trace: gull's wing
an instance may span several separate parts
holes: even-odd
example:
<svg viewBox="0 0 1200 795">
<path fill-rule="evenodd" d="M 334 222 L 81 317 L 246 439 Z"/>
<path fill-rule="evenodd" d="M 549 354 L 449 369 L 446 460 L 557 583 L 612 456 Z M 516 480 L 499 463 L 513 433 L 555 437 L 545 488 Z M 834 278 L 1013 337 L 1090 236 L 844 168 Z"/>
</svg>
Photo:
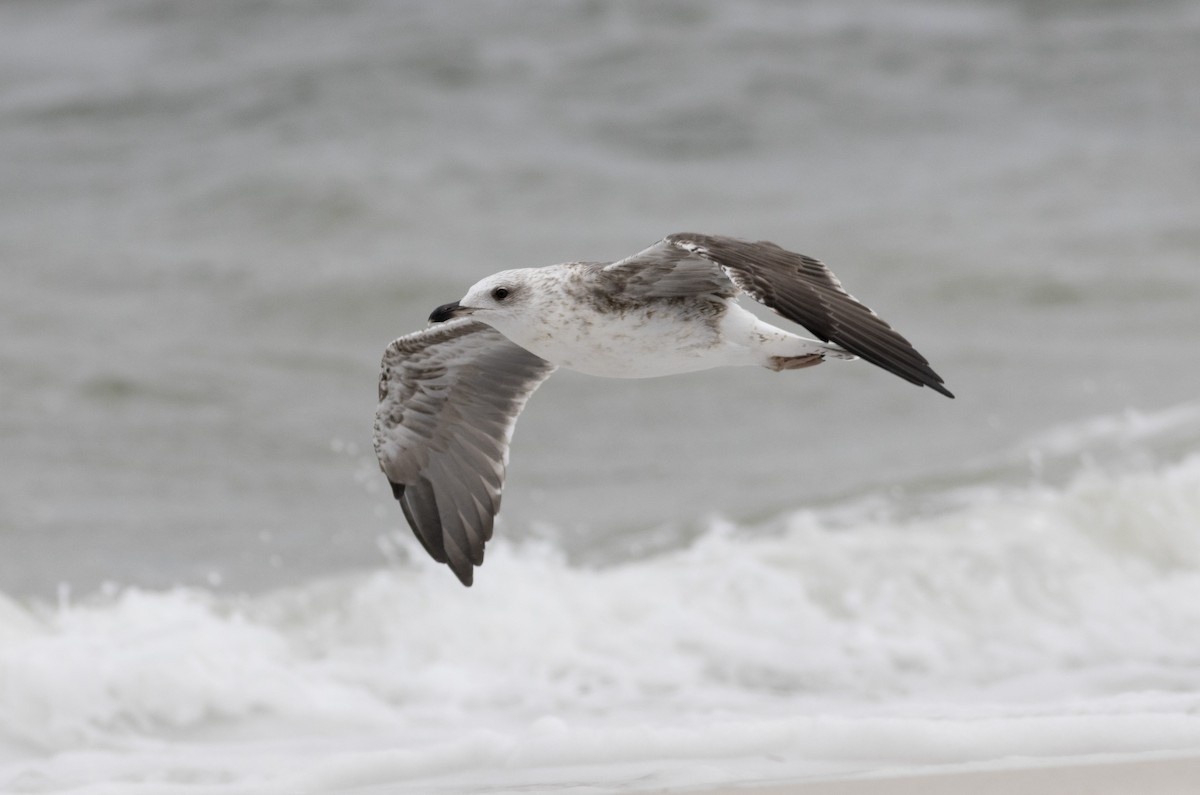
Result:
<svg viewBox="0 0 1200 795">
<path fill-rule="evenodd" d="M 649 296 L 711 293 L 715 297 L 727 297 L 713 280 L 727 281 L 728 296 L 741 290 L 784 317 L 807 328 L 824 342 L 833 342 L 861 358 L 915 384 L 925 386 L 953 398 L 927 360 L 900 334 L 845 290 L 835 275 L 820 261 L 765 241 L 751 242 L 728 237 L 677 232 L 633 256 L 604 268 L 613 277 L 622 276 L 625 288 Z"/>
<path fill-rule="evenodd" d="M 374 428 L 374 444 L 379 463 L 418 540 L 436 561 L 447 563 L 464 585 L 472 585 L 473 567 L 482 564 L 485 542 L 491 538 L 494 518 L 499 509 L 511 435 L 518 416 L 529 396 L 556 367 L 512 342 L 490 326 L 468 319 L 457 319 L 396 339 L 384 352 L 379 383 L 379 401 Z"/>
</svg>

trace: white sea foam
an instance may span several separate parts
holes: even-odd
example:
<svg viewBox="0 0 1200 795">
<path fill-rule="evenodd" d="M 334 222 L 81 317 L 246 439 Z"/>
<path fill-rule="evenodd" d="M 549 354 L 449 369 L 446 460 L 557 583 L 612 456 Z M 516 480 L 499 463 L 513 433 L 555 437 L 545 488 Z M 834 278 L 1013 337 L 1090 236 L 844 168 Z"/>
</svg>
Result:
<svg viewBox="0 0 1200 795">
<path fill-rule="evenodd" d="M 230 597 L 199 590 L 120 590 L 59 606 L 0 604 L 0 784 L 18 792 L 109 782 L 95 791 L 325 792 L 356 786 L 441 791 L 586 783 L 644 787 L 810 775 L 830 771 L 1045 756 L 1200 749 L 1200 455 L 1176 463 L 1116 474 L 1089 468 L 1062 486 L 974 492 L 973 501 L 950 511 L 900 520 L 798 512 L 756 528 L 718 523 L 688 548 L 605 568 L 575 568 L 549 547 L 495 544 L 477 588 L 462 589 L 422 555 L 401 566 L 254 597 Z"/>
</svg>

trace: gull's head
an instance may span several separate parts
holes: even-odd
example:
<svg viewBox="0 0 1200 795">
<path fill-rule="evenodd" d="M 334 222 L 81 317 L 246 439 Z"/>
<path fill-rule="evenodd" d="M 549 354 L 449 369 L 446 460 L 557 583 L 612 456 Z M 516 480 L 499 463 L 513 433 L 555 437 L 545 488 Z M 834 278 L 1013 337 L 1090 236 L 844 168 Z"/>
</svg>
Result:
<svg viewBox="0 0 1200 795">
<path fill-rule="evenodd" d="M 469 316 L 503 331 L 502 327 L 523 316 L 532 302 L 534 292 L 527 270 L 504 271 L 482 279 L 470 288 L 461 300 L 437 307 L 429 317 L 430 322 L 444 322 L 454 318 Z"/>
</svg>

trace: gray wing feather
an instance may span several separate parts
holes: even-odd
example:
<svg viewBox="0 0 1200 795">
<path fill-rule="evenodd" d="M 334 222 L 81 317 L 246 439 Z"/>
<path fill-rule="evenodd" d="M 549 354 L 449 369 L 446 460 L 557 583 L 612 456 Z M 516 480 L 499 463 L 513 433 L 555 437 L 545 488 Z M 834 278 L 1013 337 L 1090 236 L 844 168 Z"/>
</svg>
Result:
<svg viewBox="0 0 1200 795">
<path fill-rule="evenodd" d="M 693 252 L 664 240 L 632 256 L 603 267 L 600 272 L 612 292 L 639 301 L 658 298 L 694 298 L 707 296 L 717 299 L 733 298 L 739 291 L 725 273 L 712 262 L 697 256 Z"/>
<path fill-rule="evenodd" d="M 436 560 L 447 564 L 466 586 L 473 582 L 473 567 L 482 564 L 485 544 L 491 537 L 495 515 L 499 510 L 511 436 L 517 417 L 531 393 L 555 370 L 554 366 L 512 342 L 487 325 L 462 318 L 396 339 L 386 350 L 382 361 L 374 435 L 376 455 L 408 522 L 423 547 Z"/>
<path fill-rule="evenodd" d="M 728 237 L 686 233 L 673 234 L 643 252 L 609 266 L 606 270 L 622 273 L 630 287 L 650 296 L 656 291 L 693 289 L 693 294 L 707 292 L 723 298 L 743 291 L 784 317 L 805 327 L 824 342 L 833 342 L 857 356 L 915 384 L 925 386 L 953 398 L 927 360 L 903 336 L 846 291 L 835 275 L 820 261 L 765 241 L 751 242 Z M 710 283 L 718 278 L 725 284 L 724 289 Z"/>
</svg>

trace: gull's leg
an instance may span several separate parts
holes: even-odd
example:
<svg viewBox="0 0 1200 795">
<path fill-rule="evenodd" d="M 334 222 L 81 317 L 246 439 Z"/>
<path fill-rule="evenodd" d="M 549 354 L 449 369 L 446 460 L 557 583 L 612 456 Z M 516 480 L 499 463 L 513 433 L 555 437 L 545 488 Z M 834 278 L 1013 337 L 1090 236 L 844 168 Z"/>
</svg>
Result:
<svg viewBox="0 0 1200 795">
<path fill-rule="evenodd" d="M 817 365 L 824 361 L 824 355 L 817 353 L 813 353 L 797 356 L 772 356 L 768 358 L 766 366 L 770 369 L 776 372 L 787 370 L 801 369 Z"/>
</svg>

